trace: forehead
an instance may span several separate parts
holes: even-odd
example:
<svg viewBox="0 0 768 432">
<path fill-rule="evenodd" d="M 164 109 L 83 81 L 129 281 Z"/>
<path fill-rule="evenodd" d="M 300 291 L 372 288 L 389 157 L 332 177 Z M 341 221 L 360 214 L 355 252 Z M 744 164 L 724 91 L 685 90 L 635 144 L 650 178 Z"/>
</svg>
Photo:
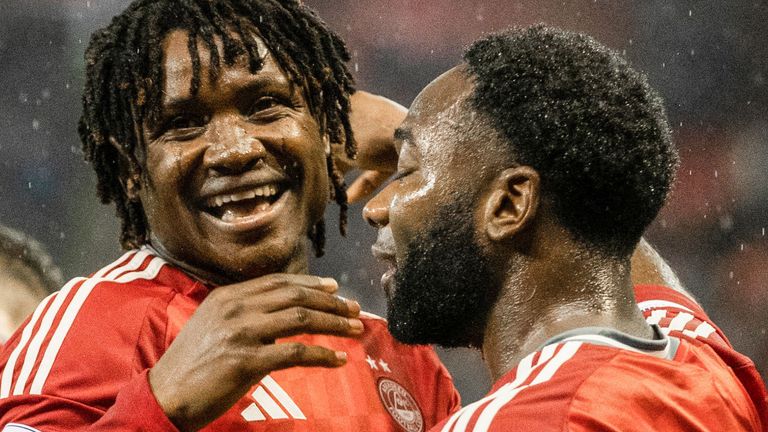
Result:
<svg viewBox="0 0 768 432">
<path fill-rule="evenodd" d="M 164 96 L 167 98 L 184 96 L 188 94 L 191 80 L 194 72 L 194 64 L 189 48 L 190 43 L 188 33 L 183 30 L 175 30 L 168 33 L 163 42 L 163 66 L 165 78 L 164 86 Z M 231 83 L 251 76 L 246 55 L 240 56 L 232 67 L 225 66 L 223 56 L 223 46 L 221 38 L 217 36 L 214 41 L 219 54 L 221 67 L 216 85 L 222 88 Z M 259 55 L 263 58 L 263 65 L 256 75 L 273 75 L 277 78 L 287 82 L 287 78 L 271 55 L 264 41 L 255 34 L 251 33 L 249 37 L 253 37 L 256 43 Z M 199 53 L 200 81 L 201 86 L 205 87 L 209 82 L 210 52 L 206 44 L 199 38 L 196 45 Z M 231 37 L 237 37 L 234 33 Z"/>
<path fill-rule="evenodd" d="M 428 85 L 415 99 L 408 114 L 408 120 L 418 123 L 451 120 L 456 120 L 466 113 L 468 107 L 465 103 L 472 93 L 474 86 L 463 66 L 457 66 L 444 73 Z"/>
<path fill-rule="evenodd" d="M 458 66 L 443 74 L 427 86 L 416 98 L 410 108 L 407 116 L 400 128 L 403 136 L 413 137 L 413 143 L 406 139 L 402 141 L 403 148 L 412 147 L 411 149 L 425 155 L 452 153 L 456 149 L 456 145 L 467 141 L 469 131 L 475 128 L 476 115 L 468 100 L 474 89 L 474 85 L 470 77 L 465 71 L 464 66 Z"/>
</svg>

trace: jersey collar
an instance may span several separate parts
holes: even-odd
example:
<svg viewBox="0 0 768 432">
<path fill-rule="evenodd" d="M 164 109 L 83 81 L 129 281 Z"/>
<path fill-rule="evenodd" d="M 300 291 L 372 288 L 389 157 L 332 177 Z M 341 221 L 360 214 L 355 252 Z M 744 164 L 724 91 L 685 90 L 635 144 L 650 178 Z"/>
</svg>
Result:
<svg viewBox="0 0 768 432">
<path fill-rule="evenodd" d="M 657 325 L 651 325 L 654 333 L 653 339 L 642 338 L 627 334 L 611 328 L 597 327 L 589 327 L 579 328 L 567 331 L 547 340 L 538 350 L 548 345 L 573 341 L 577 341 L 596 345 L 612 347 L 672 360 L 679 346 L 679 339 L 672 337 L 666 336 Z"/>
</svg>

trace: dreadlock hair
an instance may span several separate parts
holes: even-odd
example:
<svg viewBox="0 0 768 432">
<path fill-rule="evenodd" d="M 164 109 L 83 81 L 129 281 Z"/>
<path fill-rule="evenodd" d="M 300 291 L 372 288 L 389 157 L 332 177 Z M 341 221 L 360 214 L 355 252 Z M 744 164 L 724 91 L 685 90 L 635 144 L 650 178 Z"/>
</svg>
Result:
<svg viewBox="0 0 768 432">
<path fill-rule="evenodd" d="M 350 96 L 354 91 L 354 81 L 345 64 L 351 58 L 344 43 L 313 11 L 298 0 L 136 0 L 108 26 L 94 33 L 85 54 L 86 80 L 83 96 L 83 112 L 78 126 L 86 160 L 92 163 L 97 175 L 97 193 L 104 204 L 114 202 L 122 224 L 120 243 L 127 250 L 148 242 L 148 227 L 142 204 L 128 198 L 121 182 L 128 171 L 140 173 L 144 146 L 142 131 L 144 119 L 154 123 L 159 118 L 164 78 L 162 45 L 166 35 L 177 28 L 189 33 L 188 46 L 194 68 L 190 88 L 192 95 L 199 91 L 201 76 L 198 41 L 202 41 L 210 53 L 209 79 L 215 83 L 223 63 L 231 67 L 240 56 L 247 56 L 250 72 L 255 73 L 263 66 L 253 34 L 258 34 L 291 80 L 302 87 L 312 115 L 331 142 L 343 144 L 346 155 L 354 159 L 356 148 L 349 118 Z M 340 207 L 340 232 L 346 234 L 347 208 L 346 184 L 331 155 L 327 159 L 330 182 L 330 196 Z M 325 225 L 322 219 L 308 232 L 317 256 L 323 256 Z M 219 37 L 223 46 L 223 59 L 215 44 Z"/>
<path fill-rule="evenodd" d="M 528 28 L 517 28 L 487 36 L 476 42 L 466 51 L 464 58 L 476 86 L 470 101 L 476 110 L 489 115 L 495 128 L 504 138 L 510 156 L 515 162 L 533 167 L 540 173 L 542 194 L 563 226 L 584 243 L 613 257 L 628 257 L 643 233 L 663 205 L 672 184 L 679 157 L 671 138 L 669 126 L 661 98 L 649 85 L 646 76 L 635 70 L 617 54 L 588 36 L 539 25 Z"/>
</svg>

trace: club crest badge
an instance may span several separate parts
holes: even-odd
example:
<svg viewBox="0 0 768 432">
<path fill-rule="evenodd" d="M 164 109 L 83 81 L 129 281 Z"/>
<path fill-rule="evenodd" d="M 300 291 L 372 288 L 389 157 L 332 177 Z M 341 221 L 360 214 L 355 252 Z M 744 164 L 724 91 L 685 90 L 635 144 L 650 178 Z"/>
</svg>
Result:
<svg viewBox="0 0 768 432">
<path fill-rule="evenodd" d="M 386 378 L 381 378 L 378 383 L 379 395 L 383 404 L 396 422 L 407 432 L 423 432 L 424 424 L 422 413 L 415 400 L 406 389 L 394 381 Z"/>
</svg>

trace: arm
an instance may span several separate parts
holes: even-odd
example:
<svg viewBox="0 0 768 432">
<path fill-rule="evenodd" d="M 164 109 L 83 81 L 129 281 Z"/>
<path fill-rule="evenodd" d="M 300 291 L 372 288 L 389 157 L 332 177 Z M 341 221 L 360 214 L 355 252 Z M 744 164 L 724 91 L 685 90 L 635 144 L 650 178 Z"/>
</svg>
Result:
<svg viewBox="0 0 768 432">
<path fill-rule="evenodd" d="M 355 169 L 360 169 L 361 173 L 348 189 L 347 194 L 350 202 L 356 202 L 366 197 L 386 181 L 392 173 L 396 170 L 398 155 L 393 139 L 394 131 L 404 119 L 407 113 L 406 108 L 386 98 L 358 90 L 351 98 L 352 110 L 350 116 L 350 120 L 358 146 L 357 160 L 350 160 L 344 156 L 344 152 L 334 148 L 337 166 L 345 172 Z"/>
<path fill-rule="evenodd" d="M 166 350 L 163 337 L 167 315 L 157 316 L 149 325 L 145 317 L 165 308 L 149 308 L 142 296 L 129 302 L 136 308 L 131 320 L 110 312 L 116 308 L 114 302 L 93 300 L 99 286 L 90 292 L 90 303 L 78 313 L 66 335 L 67 345 L 56 357 L 50 373 L 35 390 L 39 372 L 34 352 L 51 328 L 36 330 L 37 319 L 50 320 L 45 303 L 40 306 L 23 330 L 19 330 L 0 354 L 0 369 L 5 369 L 0 378 L 0 425 L 4 432 L 39 429 L 43 431 L 77 430 L 86 431 L 168 431 L 200 429 L 227 411 L 257 382 L 272 371 L 297 366 L 338 367 L 346 363 L 346 355 L 321 346 L 275 341 L 296 334 L 328 334 L 338 336 L 357 336 L 363 331 L 363 324 L 357 319 L 359 304 L 336 296 L 337 285 L 335 281 L 314 276 L 273 274 L 237 284 L 218 287 L 206 297 Z M 144 332 L 149 336 L 136 342 L 125 342 L 126 336 Z M 134 357 L 139 345 L 145 346 L 148 356 Z M 115 299 L 105 289 L 103 298 Z"/>
</svg>

